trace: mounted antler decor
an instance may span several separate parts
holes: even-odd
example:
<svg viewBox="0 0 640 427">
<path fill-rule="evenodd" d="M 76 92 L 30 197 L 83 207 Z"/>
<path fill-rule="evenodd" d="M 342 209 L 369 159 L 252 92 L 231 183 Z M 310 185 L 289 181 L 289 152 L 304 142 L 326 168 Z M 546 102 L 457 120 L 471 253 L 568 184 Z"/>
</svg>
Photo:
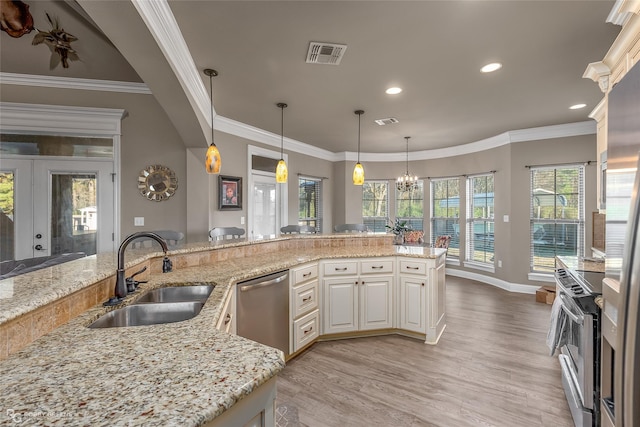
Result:
<svg viewBox="0 0 640 427">
<path fill-rule="evenodd" d="M 36 45 L 44 43 L 51 49 L 52 53 L 50 64 L 50 69 L 54 69 L 61 61 L 63 68 L 69 68 L 68 60 L 80 60 L 75 50 L 71 48 L 70 43 L 78 40 L 76 37 L 66 32 L 61 28 L 57 18 L 53 21 L 47 12 L 46 14 L 47 18 L 52 27 L 51 31 L 47 32 L 39 30 L 32 42 L 32 45 Z"/>
<path fill-rule="evenodd" d="M 0 29 L 10 35 L 11 37 L 18 38 L 32 31 L 34 28 L 32 15 L 30 14 L 28 5 L 19 0 L 0 0 Z"/>
</svg>

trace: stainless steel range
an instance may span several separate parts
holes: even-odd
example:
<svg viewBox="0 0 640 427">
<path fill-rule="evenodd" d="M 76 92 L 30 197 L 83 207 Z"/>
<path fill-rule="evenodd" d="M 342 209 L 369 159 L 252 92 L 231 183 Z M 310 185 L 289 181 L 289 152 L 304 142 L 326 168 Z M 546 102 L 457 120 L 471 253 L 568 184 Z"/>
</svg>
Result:
<svg viewBox="0 0 640 427">
<path fill-rule="evenodd" d="M 559 359 L 562 369 L 562 382 L 576 427 L 586 427 L 599 426 L 600 370 L 600 310 L 594 299 L 602 294 L 602 282 L 605 273 L 591 272 L 566 269 L 557 269 L 555 276 L 560 307 L 564 317 Z"/>
</svg>

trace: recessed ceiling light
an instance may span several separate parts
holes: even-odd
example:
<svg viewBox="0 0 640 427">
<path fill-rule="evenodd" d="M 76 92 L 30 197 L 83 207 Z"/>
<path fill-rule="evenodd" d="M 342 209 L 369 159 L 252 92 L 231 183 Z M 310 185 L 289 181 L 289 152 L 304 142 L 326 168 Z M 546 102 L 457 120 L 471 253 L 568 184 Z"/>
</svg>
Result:
<svg viewBox="0 0 640 427">
<path fill-rule="evenodd" d="M 582 108 L 586 107 L 586 104 L 582 103 L 578 104 L 576 104 L 569 107 L 570 109 L 574 110 L 578 109 L 582 109 Z"/>
<path fill-rule="evenodd" d="M 502 68 L 502 64 L 500 63 L 491 63 L 486 65 L 481 68 L 481 72 L 486 73 L 493 72 L 498 70 Z"/>
<path fill-rule="evenodd" d="M 398 94 L 402 92 L 402 89 L 398 87 L 390 87 L 392 88 L 388 88 L 385 92 L 388 94 L 393 95 Z"/>
</svg>

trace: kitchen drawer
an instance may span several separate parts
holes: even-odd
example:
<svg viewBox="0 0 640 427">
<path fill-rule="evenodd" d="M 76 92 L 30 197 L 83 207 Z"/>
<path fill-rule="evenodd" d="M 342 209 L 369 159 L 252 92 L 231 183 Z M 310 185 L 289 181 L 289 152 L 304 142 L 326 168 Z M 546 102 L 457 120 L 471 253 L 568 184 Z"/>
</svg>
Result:
<svg viewBox="0 0 640 427">
<path fill-rule="evenodd" d="M 317 308 L 318 308 L 318 280 L 314 280 L 310 282 L 293 287 L 292 292 L 292 317 L 295 319 Z"/>
<path fill-rule="evenodd" d="M 318 266 L 316 262 L 315 264 L 304 266 L 305 267 L 296 268 L 293 272 L 294 281 L 293 284 L 296 285 L 304 282 L 318 277 Z"/>
<path fill-rule="evenodd" d="M 406 273 L 411 274 L 422 275 L 422 276 L 426 275 L 426 263 L 422 262 L 406 260 L 400 260 L 400 273 Z"/>
<path fill-rule="evenodd" d="M 319 335 L 319 309 L 312 312 L 294 322 L 294 329 L 293 333 L 294 337 L 294 347 L 293 351 L 295 352 L 304 347 L 316 339 Z"/>
<path fill-rule="evenodd" d="M 361 274 L 393 273 L 393 268 L 394 260 L 392 259 L 382 258 L 378 260 L 369 260 L 361 262 Z"/>
<path fill-rule="evenodd" d="M 357 261 L 343 261 L 339 262 L 329 262 L 325 263 L 323 271 L 325 276 L 348 275 L 357 275 Z"/>
</svg>

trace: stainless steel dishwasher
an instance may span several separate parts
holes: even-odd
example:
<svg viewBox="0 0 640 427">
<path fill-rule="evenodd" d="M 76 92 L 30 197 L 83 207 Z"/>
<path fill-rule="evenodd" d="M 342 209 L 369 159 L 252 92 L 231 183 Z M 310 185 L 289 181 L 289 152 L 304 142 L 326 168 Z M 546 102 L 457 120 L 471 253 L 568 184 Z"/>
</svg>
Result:
<svg viewBox="0 0 640 427">
<path fill-rule="evenodd" d="M 241 336 L 261 343 L 282 350 L 286 357 L 289 353 L 289 274 L 288 269 L 237 283 L 237 334 Z"/>
</svg>

